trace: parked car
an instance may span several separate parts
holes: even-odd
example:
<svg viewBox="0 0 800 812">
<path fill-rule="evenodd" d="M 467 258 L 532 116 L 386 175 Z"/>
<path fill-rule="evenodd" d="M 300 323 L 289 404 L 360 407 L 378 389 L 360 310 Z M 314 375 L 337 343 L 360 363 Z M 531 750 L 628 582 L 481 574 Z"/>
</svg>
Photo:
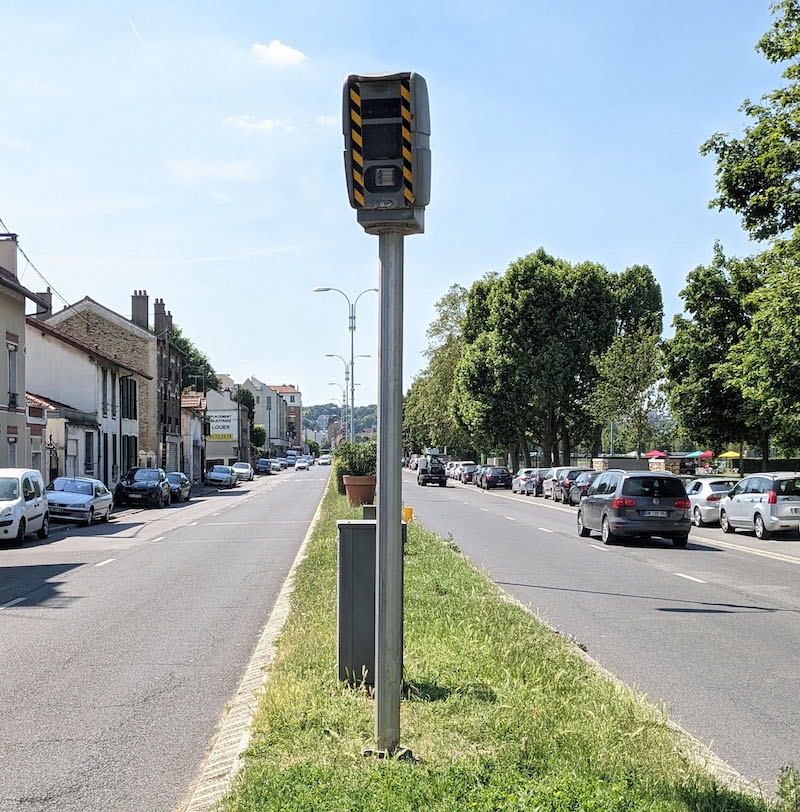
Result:
<svg viewBox="0 0 800 812">
<path fill-rule="evenodd" d="M 592 469 L 578 468 L 570 468 L 559 473 L 553 485 L 552 496 L 554 502 L 567 503 L 569 496 L 569 491 L 574 481 L 581 473 Z"/>
<path fill-rule="evenodd" d="M 321 454 L 318 460 L 318 465 L 332 465 L 332 458 L 330 454 Z"/>
<path fill-rule="evenodd" d="M 542 486 L 543 494 L 544 498 L 553 498 L 554 487 L 558 479 L 559 474 L 565 471 L 570 470 L 571 466 L 556 466 L 550 468 L 544 476 Z"/>
<path fill-rule="evenodd" d="M 113 506 L 113 495 L 101 480 L 84 477 L 58 477 L 46 486 L 46 495 L 50 517 L 58 520 L 79 522 L 87 526 L 96 521 L 108 522 Z"/>
<path fill-rule="evenodd" d="M 268 475 L 272 473 L 271 467 L 271 463 L 270 459 L 266 458 L 259 458 L 256 462 L 254 469 L 255 473 L 260 474 Z"/>
<path fill-rule="evenodd" d="M 206 484 L 221 486 L 232 488 L 237 484 L 237 476 L 234 470 L 231 466 L 223 465 L 214 465 L 206 474 Z"/>
<path fill-rule="evenodd" d="M 543 488 L 544 476 L 551 470 L 547 468 L 537 468 L 532 470 L 532 472 L 525 483 L 524 492 L 527 495 L 532 495 L 536 497 L 543 495 Z"/>
<path fill-rule="evenodd" d="M 692 508 L 692 521 L 695 526 L 702 527 L 707 523 L 719 523 L 719 511 L 721 499 L 728 494 L 730 490 L 734 489 L 739 482 L 739 478 L 703 478 L 694 480 L 685 486 Z"/>
<path fill-rule="evenodd" d="M 276 459 L 270 459 L 270 465 L 272 473 L 279 473 L 282 469 L 280 462 Z"/>
<path fill-rule="evenodd" d="M 303 470 L 308 470 L 309 466 L 308 460 L 301 457 L 297 459 L 294 467 L 296 471 Z"/>
<path fill-rule="evenodd" d="M 733 489 L 720 500 L 719 519 L 722 530 L 727 533 L 732 533 L 736 529 L 753 530 L 758 539 L 764 539 L 777 532 L 792 530 L 796 532 L 800 529 L 800 472 L 770 472 L 748 476 L 739 481 Z"/>
<path fill-rule="evenodd" d="M 40 472 L 32 469 L 16 468 L 0 469 L 0 539 L 13 541 L 20 547 L 28 533 L 36 532 L 39 539 L 46 539 L 49 531 L 49 516 L 48 503 L 43 479 Z"/>
<path fill-rule="evenodd" d="M 170 487 L 171 501 L 178 503 L 189 500 L 191 496 L 191 483 L 187 476 L 181 472 L 170 472 L 166 474 Z"/>
<path fill-rule="evenodd" d="M 251 481 L 254 477 L 254 471 L 250 463 L 244 462 L 235 462 L 232 467 L 239 481 Z"/>
<path fill-rule="evenodd" d="M 281 471 L 287 469 L 289 464 L 287 458 L 277 458 L 278 461 L 281 467 Z"/>
<path fill-rule="evenodd" d="M 146 468 L 134 467 L 129 470 L 118 483 L 114 492 L 114 505 L 119 506 L 130 504 L 144 504 L 160 508 L 170 503 L 171 494 L 169 482 L 166 477 L 166 472 L 161 468 Z"/>
<path fill-rule="evenodd" d="M 517 471 L 512 480 L 512 488 L 511 486 L 512 493 L 524 493 L 528 479 L 535 469 L 529 468 L 524 468 Z"/>
<path fill-rule="evenodd" d="M 571 483 L 567 500 L 570 505 L 578 505 L 583 497 L 587 494 L 589 488 L 600 472 L 593 470 L 584 470 Z"/>
<path fill-rule="evenodd" d="M 601 473 L 592 484 L 579 506 L 577 516 L 577 528 L 580 536 L 587 538 L 592 530 L 600 531 L 604 544 L 612 544 L 622 538 L 636 537 L 646 539 L 655 536 L 670 538 L 675 547 L 685 547 L 688 542 L 691 520 L 690 503 L 683 484 L 676 475 L 666 472 L 655 473 L 612 469 Z"/>
<path fill-rule="evenodd" d="M 482 465 L 477 465 L 475 470 L 473 473 L 473 484 L 481 488 L 481 476 L 486 466 Z"/>
<path fill-rule="evenodd" d="M 484 469 L 481 478 L 482 483 L 481 487 L 487 490 L 493 488 L 501 487 L 506 489 L 510 489 L 512 485 L 512 478 L 509 469 L 505 467 L 491 466 Z"/>
<path fill-rule="evenodd" d="M 472 482 L 474 474 L 478 466 L 474 464 L 465 464 L 461 466 L 460 475 L 460 482 L 465 483 Z"/>
</svg>

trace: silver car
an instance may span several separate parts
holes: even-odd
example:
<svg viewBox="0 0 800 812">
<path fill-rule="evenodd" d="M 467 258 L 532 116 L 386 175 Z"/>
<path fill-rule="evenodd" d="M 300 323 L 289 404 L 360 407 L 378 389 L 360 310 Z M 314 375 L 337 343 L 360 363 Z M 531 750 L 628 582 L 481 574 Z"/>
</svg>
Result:
<svg viewBox="0 0 800 812">
<path fill-rule="evenodd" d="M 692 522 L 697 527 L 702 527 L 706 524 L 719 523 L 719 511 L 721 499 L 738 484 L 739 478 L 711 478 L 696 479 L 685 485 L 692 508 Z"/>
<path fill-rule="evenodd" d="M 205 480 L 208 485 L 212 485 L 225 486 L 232 489 L 237 483 L 237 475 L 231 466 L 223 465 L 214 465 L 206 474 Z"/>
<path fill-rule="evenodd" d="M 758 539 L 764 539 L 779 531 L 800 531 L 800 472 L 769 472 L 745 477 L 736 484 L 735 488 L 720 500 L 720 526 L 725 533 L 733 533 L 736 528 L 753 531 Z"/>
<path fill-rule="evenodd" d="M 108 521 L 113 505 L 113 495 L 102 481 L 91 478 L 79 477 L 58 477 L 47 485 L 46 491 L 49 513 L 52 518 L 67 521 L 75 521 L 87 526 L 96 521 L 103 522 Z"/>
</svg>

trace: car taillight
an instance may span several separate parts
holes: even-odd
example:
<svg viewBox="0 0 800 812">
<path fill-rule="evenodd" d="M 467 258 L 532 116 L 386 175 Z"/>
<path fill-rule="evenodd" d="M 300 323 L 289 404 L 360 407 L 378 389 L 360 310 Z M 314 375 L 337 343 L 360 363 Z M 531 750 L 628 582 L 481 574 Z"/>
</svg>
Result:
<svg viewBox="0 0 800 812">
<path fill-rule="evenodd" d="M 674 503 L 674 508 L 679 509 L 689 509 L 691 505 L 690 501 L 687 497 L 686 499 L 676 499 Z"/>
<path fill-rule="evenodd" d="M 569 479 L 565 479 L 563 482 L 563 487 L 570 487 L 570 481 Z"/>
<path fill-rule="evenodd" d="M 767 504 L 777 504 L 777 494 L 774 490 L 766 491 L 767 499 Z"/>
<path fill-rule="evenodd" d="M 618 497 L 613 500 L 612 504 L 612 508 L 617 509 L 631 508 L 635 508 L 637 504 L 635 500 L 628 498 L 624 498 Z"/>
<path fill-rule="evenodd" d="M 709 502 L 713 502 L 718 501 L 721 499 L 722 495 L 721 493 L 712 493 L 707 497 L 707 501 Z"/>
</svg>

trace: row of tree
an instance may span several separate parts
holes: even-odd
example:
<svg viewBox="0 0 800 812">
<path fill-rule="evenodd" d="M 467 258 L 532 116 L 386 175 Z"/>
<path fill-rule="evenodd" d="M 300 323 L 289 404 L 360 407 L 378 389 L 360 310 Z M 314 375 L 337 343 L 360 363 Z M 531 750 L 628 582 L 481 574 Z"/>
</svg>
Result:
<svg viewBox="0 0 800 812">
<path fill-rule="evenodd" d="M 685 311 L 673 321 L 674 337 L 662 342 L 662 292 L 649 268 L 637 265 L 615 275 L 593 261 L 573 265 L 539 250 L 512 263 L 503 275 L 490 274 L 467 290 L 455 284 L 436 305 L 437 317 L 428 330 L 427 366 L 415 379 L 405 399 L 404 432 L 409 447 L 444 446 L 463 454 L 499 450 L 529 462 L 531 447 L 542 447 L 545 464 L 560 458 L 566 462 L 576 445 L 591 454 L 599 451 L 603 426 L 619 419 L 638 450 L 653 436 L 657 414 L 670 429 L 656 444 L 709 446 L 717 450 L 732 444 L 756 445 L 766 462 L 772 442 L 791 454 L 800 447 L 800 74 L 800 0 L 782 0 L 773 5 L 774 24 L 756 47 L 772 63 L 785 65 L 783 86 L 755 103 L 745 100 L 741 110 L 753 121 L 740 140 L 718 132 L 701 147 L 701 153 L 716 156 L 717 193 L 710 206 L 736 211 L 753 239 L 766 242 L 765 249 L 748 258 L 727 257 L 718 243 L 711 263 L 690 272 L 682 296 Z"/>
</svg>

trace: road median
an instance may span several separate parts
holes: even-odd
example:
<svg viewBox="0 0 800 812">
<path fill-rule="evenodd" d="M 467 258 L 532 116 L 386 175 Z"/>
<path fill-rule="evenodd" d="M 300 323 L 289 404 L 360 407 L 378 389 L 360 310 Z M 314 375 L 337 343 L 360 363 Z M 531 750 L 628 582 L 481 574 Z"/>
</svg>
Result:
<svg viewBox="0 0 800 812">
<path fill-rule="evenodd" d="M 291 605 L 256 713 L 243 767 L 219 809 L 238 812 L 302 810 L 398 810 L 620 810 L 727 810 L 759 812 L 777 808 L 669 722 L 666 712 L 597 668 L 573 644 L 547 627 L 471 565 L 452 541 L 437 537 L 415 522 L 409 525 L 405 561 L 404 697 L 401 703 L 401 745 L 412 750 L 414 760 L 364 758 L 362 751 L 373 743 L 373 702 L 368 688 L 348 688 L 336 678 L 336 519 L 360 518 L 330 482 L 305 557 L 296 569 Z"/>
</svg>

